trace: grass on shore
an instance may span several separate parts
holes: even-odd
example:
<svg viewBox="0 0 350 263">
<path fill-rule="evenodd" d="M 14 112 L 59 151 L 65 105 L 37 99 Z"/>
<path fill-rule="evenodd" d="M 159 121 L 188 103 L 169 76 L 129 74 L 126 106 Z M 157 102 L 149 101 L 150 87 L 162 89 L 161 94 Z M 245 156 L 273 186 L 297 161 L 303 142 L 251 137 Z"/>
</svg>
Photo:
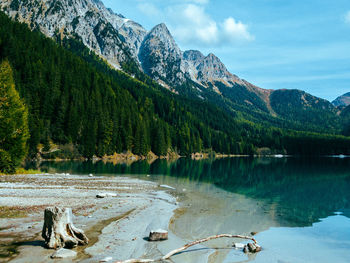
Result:
<svg viewBox="0 0 350 263">
<path fill-rule="evenodd" d="M 19 175 L 34 174 L 38 174 L 42 172 L 39 170 L 35 170 L 31 169 L 27 170 L 23 168 L 17 168 L 15 173 L 12 175 Z M 9 174 L 0 173 L 0 176 L 7 175 L 11 175 Z"/>
</svg>

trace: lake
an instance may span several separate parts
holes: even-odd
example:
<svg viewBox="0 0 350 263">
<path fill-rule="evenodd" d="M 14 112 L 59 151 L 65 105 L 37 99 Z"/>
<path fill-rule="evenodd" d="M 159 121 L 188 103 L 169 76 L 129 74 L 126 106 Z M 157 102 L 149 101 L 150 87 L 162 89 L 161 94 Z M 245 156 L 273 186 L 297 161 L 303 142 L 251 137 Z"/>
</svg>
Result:
<svg viewBox="0 0 350 263">
<path fill-rule="evenodd" d="M 176 188 L 184 209 L 177 213 L 170 227 L 172 231 L 182 238 L 189 241 L 220 233 L 247 234 L 257 231 L 256 238 L 264 250 L 256 255 L 246 255 L 236 250 L 228 249 L 227 243 L 216 242 L 192 251 L 191 253 L 210 253 L 211 262 L 276 262 L 280 263 L 293 262 L 350 262 L 350 158 L 237 158 L 195 161 L 184 158 L 174 162 L 158 160 L 150 164 L 146 161 L 136 162 L 129 165 L 98 162 L 44 162 L 39 166 L 43 171 L 53 173 L 92 174 L 100 176 L 127 176 L 150 180 Z"/>
</svg>

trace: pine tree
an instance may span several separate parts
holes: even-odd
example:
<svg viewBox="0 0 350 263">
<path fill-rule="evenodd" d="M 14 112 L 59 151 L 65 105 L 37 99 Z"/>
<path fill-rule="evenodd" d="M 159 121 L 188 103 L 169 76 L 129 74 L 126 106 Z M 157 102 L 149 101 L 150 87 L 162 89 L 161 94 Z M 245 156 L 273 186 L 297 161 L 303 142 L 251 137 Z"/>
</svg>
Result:
<svg viewBox="0 0 350 263">
<path fill-rule="evenodd" d="M 14 172 L 14 167 L 19 165 L 26 155 L 27 151 L 27 146 L 26 144 L 29 137 L 28 124 L 28 115 L 27 110 L 20 98 L 18 93 L 15 88 L 12 69 L 8 61 L 6 60 L 0 64 L 0 149 L 1 147 L 0 162 L 1 163 L 0 170 L 7 172 Z"/>
</svg>

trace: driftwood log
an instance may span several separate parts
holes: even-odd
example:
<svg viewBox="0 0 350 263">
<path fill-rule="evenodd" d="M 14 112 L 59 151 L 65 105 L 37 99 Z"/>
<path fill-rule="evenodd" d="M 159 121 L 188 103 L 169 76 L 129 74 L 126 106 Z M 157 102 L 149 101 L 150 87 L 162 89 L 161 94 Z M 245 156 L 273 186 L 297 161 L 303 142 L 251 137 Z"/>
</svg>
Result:
<svg viewBox="0 0 350 263">
<path fill-rule="evenodd" d="M 73 225 L 72 218 L 72 210 L 69 208 L 50 207 L 45 209 L 44 218 L 44 223 L 42 232 L 42 236 L 45 240 L 45 243 L 48 248 L 54 248 L 52 249 L 61 248 L 73 248 L 79 245 L 85 245 L 88 243 L 88 239 L 82 230 L 77 228 Z"/>
<path fill-rule="evenodd" d="M 210 237 L 192 242 L 187 244 L 180 248 L 171 251 L 167 254 L 161 258 L 157 259 L 132 259 L 121 261 L 117 261 L 113 263 L 144 263 L 157 262 L 165 260 L 167 260 L 174 255 L 179 253 L 195 245 L 219 238 L 237 238 L 242 239 L 251 240 L 256 244 L 258 243 L 257 242 L 253 237 L 240 235 L 223 234 L 219 235 L 211 236 Z"/>
</svg>

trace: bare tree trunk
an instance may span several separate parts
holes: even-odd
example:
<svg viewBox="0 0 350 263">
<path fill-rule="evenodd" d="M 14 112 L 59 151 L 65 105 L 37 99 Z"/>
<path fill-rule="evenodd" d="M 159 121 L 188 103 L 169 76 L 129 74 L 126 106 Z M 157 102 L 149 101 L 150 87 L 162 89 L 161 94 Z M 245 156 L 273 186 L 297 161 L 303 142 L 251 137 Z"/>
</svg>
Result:
<svg viewBox="0 0 350 263">
<path fill-rule="evenodd" d="M 160 259 L 131 259 L 123 261 L 118 261 L 114 263 L 144 263 L 157 262 L 169 259 L 170 257 L 187 249 L 192 246 L 205 242 L 215 239 L 222 238 L 235 238 L 252 240 L 255 244 L 257 244 L 256 240 L 252 237 L 248 236 L 236 235 L 224 234 L 220 234 L 222 235 L 217 235 L 206 238 L 189 243 L 180 248 L 171 251 Z"/>
<path fill-rule="evenodd" d="M 79 229 L 74 226 L 72 220 L 72 210 L 69 208 L 50 207 L 45 209 L 44 220 L 44 224 L 42 232 L 42 236 L 45 240 L 46 246 L 49 248 L 54 248 L 54 249 L 62 247 L 67 248 L 73 248 L 79 245 L 85 245 L 88 243 L 88 239 L 82 230 Z"/>
</svg>

